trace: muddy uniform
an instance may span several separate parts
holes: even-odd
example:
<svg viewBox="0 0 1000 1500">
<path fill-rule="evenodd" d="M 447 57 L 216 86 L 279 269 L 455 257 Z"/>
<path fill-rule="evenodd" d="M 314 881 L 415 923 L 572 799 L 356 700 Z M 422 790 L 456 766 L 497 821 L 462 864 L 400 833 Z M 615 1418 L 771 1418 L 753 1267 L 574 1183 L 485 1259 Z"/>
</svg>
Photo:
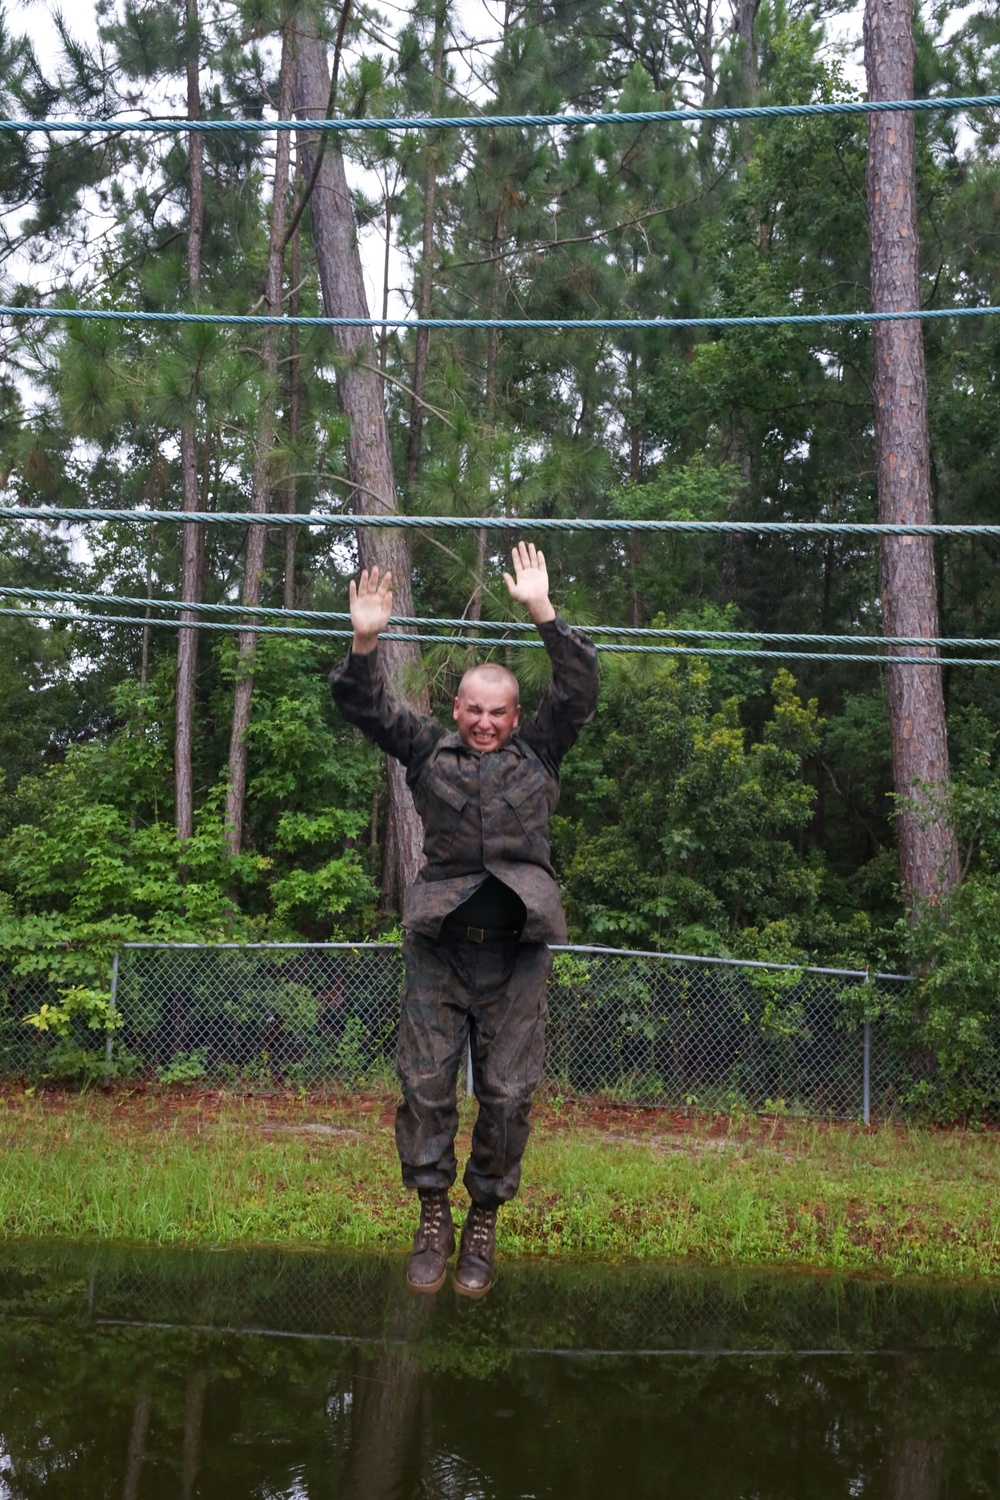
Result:
<svg viewBox="0 0 1000 1500">
<path fill-rule="evenodd" d="M 408 783 L 425 828 L 424 866 L 403 899 L 405 988 L 396 1061 L 404 1093 L 395 1125 L 404 1184 L 412 1189 L 447 1189 L 455 1180 L 456 1077 L 468 1040 L 471 1044 L 474 1088 L 480 1107 L 464 1182 L 472 1200 L 490 1208 L 515 1196 L 529 1127 L 530 1098 L 542 1078 L 547 977 L 552 963 L 548 943 L 565 941 L 565 921 L 550 856 L 547 821 L 559 798 L 558 765 L 596 709 L 598 677 L 596 649 L 585 636 L 558 618 L 538 627 L 552 663 L 552 679 L 535 714 L 525 717 L 501 750 L 482 754 L 430 717 L 393 698 L 381 675 L 377 653 L 349 657 L 330 674 L 333 696 L 344 715 L 370 739 L 406 766 Z"/>
</svg>

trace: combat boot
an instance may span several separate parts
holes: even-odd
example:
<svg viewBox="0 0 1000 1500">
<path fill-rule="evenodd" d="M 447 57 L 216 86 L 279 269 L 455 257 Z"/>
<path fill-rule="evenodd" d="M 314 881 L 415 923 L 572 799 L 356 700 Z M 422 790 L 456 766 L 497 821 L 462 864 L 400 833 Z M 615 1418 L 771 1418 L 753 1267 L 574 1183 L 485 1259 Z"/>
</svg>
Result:
<svg viewBox="0 0 1000 1500">
<path fill-rule="evenodd" d="M 409 1288 L 420 1293 L 435 1293 L 440 1289 L 446 1278 L 448 1260 L 455 1249 L 455 1234 L 447 1190 L 420 1190 L 421 1214 L 407 1268 L 406 1278 Z"/>
<path fill-rule="evenodd" d="M 497 1210 L 473 1203 L 470 1207 L 462 1232 L 454 1283 L 456 1293 L 472 1299 L 482 1298 L 492 1286 Z"/>
</svg>

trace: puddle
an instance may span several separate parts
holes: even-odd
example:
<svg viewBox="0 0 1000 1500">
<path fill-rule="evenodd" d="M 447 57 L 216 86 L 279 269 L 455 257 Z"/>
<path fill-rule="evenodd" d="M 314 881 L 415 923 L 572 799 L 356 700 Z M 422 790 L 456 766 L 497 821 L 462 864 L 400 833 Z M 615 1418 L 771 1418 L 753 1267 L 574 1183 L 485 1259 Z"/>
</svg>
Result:
<svg viewBox="0 0 1000 1500">
<path fill-rule="evenodd" d="M 564 1500 L 847 1500 L 963 1500 L 1000 1494 L 1000 1290 L 789 1274 L 727 1273 L 658 1266 L 615 1268 L 534 1262 L 502 1265 L 496 1290 L 480 1305 L 461 1302 L 448 1291 L 426 1300 L 405 1293 L 402 1258 L 266 1252 L 116 1252 L 18 1245 L 0 1248 L 0 1497 L 245 1500 L 509 1500 L 551 1496 Z"/>
</svg>

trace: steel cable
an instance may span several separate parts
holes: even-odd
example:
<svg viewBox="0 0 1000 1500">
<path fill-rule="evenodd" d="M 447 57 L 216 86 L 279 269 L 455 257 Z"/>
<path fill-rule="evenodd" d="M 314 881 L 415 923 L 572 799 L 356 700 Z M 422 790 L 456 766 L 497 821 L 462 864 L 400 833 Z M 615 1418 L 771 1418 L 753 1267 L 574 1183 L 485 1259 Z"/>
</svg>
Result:
<svg viewBox="0 0 1000 1500">
<path fill-rule="evenodd" d="M 1000 523 L 916 523 L 732 520 L 652 520 L 617 518 L 562 518 L 475 516 L 406 515 L 385 511 L 374 514 L 311 512 L 307 513 L 195 512 L 155 509 L 115 509 L 103 507 L 0 506 L 0 520 L 36 520 L 49 522 L 92 521 L 151 523 L 262 525 L 275 527 L 306 526 L 336 528 L 497 530 L 511 532 L 545 531 L 630 532 L 674 534 L 728 534 L 810 536 L 841 535 L 863 537 L 900 536 L 956 537 L 971 536 L 1000 537 Z"/>
<path fill-rule="evenodd" d="M 594 645 L 603 653 L 684 656 L 749 656 L 780 659 L 835 661 L 874 664 L 918 664 L 928 666 L 1000 666 L 1000 658 L 940 658 L 929 642 L 925 643 L 931 655 L 902 655 L 887 651 L 879 654 L 789 650 L 778 648 L 757 648 L 750 639 L 740 646 L 729 647 L 685 645 L 621 644 L 599 640 Z M 0 608 L 0 616 L 45 620 L 75 625 L 101 624 L 250 633 L 264 635 L 349 639 L 354 635 L 350 628 L 324 628 L 316 626 L 274 626 L 238 621 L 199 620 L 190 622 L 155 617 L 77 613 L 10 606 Z M 410 631 L 385 631 L 379 639 L 409 641 L 419 644 L 493 648 L 508 647 L 543 649 L 542 640 L 520 637 L 476 637 L 428 634 Z"/>
<path fill-rule="evenodd" d="M 776 643 L 960 649 L 1000 649 L 1000 638 L 956 637 L 910 637 L 777 631 L 772 632 L 670 627 L 633 627 L 591 622 L 581 626 L 591 636 L 609 635 L 642 641 L 675 640 L 683 642 L 705 640 L 771 644 Z M 315 621 L 330 629 L 351 623 L 349 612 L 187 601 L 112 594 L 0 586 L 0 598 L 59 603 L 112 605 L 155 610 L 186 611 L 208 616 L 219 615 L 240 621 L 238 628 L 252 630 L 256 619 Z M 389 623 L 395 627 L 444 628 L 456 631 L 501 631 L 534 636 L 536 626 L 520 621 L 393 615 Z M 168 625 L 183 623 L 152 617 L 149 623 Z M 474 634 L 462 639 L 468 644 L 476 644 L 479 638 Z M 92 617 L 106 621 L 123 617 L 101 615 Z"/>
<path fill-rule="evenodd" d="M 564 127 L 584 125 L 639 125 L 668 123 L 737 122 L 747 120 L 833 116 L 845 117 L 886 113 L 928 113 L 997 108 L 1000 104 L 998 93 L 877 101 L 860 100 L 644 111 L 571 112 L 556 114 L 420 116 L 226 120 L 210 119 L 0 119 L 0 134 L 126 134 L 163 135 L 265 134 L 281 131 L 336 134 L 382 131 Z"/>
<path fill-rule="evenodd" d="M 0 317 L 37 318 L 138 324 L 197 325 L 244 327 L 350 328 L 370 329 L 505 330 L 528 328 L 553 331 L 594 330 L 618 331 L 748 327 L 851 325 L 993 316 L 1000 313 L 1000 306 L 991 305 L 893 311 L 889 312 L 789 313 L 763 315 L 704 315 L 695 317 L 559 318 L 500 317 L 488 318 L 450 318 L 446 317 L 374 318 L 192 312 L 177 311 L 155 312 L 132 310 L 16 305 L 0 305 Z"/>
</svg>

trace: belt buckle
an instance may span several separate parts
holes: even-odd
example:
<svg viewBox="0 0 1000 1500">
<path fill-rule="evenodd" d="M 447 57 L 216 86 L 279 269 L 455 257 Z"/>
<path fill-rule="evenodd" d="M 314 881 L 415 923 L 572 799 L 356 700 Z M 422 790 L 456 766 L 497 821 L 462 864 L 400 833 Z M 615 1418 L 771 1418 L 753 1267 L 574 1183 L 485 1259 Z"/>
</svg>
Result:
<svg viewBox="0 0 1000 1500">
<path fill-rule="evenodd" d="M 469 940 L 475 943 L 481 944 L 485 939 L 485 929 L 481 927 L 468 927 L 467 931 Z"/>
</svg>

